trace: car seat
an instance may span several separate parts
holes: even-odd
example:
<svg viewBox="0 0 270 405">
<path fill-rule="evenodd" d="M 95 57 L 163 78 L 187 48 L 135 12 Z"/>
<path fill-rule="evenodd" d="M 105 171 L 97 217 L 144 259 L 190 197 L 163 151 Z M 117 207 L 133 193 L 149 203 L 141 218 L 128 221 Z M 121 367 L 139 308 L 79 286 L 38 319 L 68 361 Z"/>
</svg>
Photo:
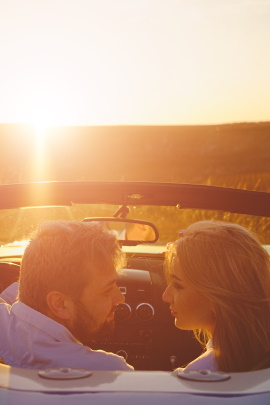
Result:
<svg viewBox="0 0 270 405">
<path fill-rule="evenodd" d="M 20 270 L 20 266 L 17 264 L 10 262 L 0 262 L 0 294 L 10 285 L 14 282 L 18 281 L 19 277 Z"/>
</svg>

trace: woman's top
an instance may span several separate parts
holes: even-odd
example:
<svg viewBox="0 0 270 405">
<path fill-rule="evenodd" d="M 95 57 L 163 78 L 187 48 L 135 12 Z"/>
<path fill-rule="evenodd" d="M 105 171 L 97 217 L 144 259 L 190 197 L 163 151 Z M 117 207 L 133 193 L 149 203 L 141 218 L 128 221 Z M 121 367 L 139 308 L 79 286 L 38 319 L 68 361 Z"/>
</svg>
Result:
<svg viewBox="0 0 270 405">
<path fill-rule="evenodd" d="M 212 371 L 218 371 L 218 368 L 216 360 L 215 361 L 214 350 L 212 344 L 212 340 L 209 340 L 206 346 L 206 351 L 201 355 L 190 363 L 184 368 L 180 368 L 183 370 L 199 370 L 206 369 Z"/>
</svg>

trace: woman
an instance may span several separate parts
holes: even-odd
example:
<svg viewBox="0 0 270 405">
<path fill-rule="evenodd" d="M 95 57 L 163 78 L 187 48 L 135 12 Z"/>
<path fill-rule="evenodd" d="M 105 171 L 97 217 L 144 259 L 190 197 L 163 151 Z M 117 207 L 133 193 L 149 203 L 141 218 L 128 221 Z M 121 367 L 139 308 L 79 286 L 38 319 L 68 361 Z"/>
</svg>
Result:
<svg viewBox="0 0 270 405">
<path fill-rule="evenodd" d="M 175 324 L 177 328 L 185 330 L 194 330 L 196 337 L 206 345 L 206 352 L 187 366 L 186 369 L 206 369 L 233 372 L 247 371 L 266 367 L 270 364 L 264 364 L 266 354 L 270 351 L 270 268 L 269 255 L 252 233 L 243 227 L 235 224 L 213 221 L 201 221 L 191 225 L 185 230 L 180 232 L 181 236 L 169 249 L 167 261 L 167 268 L 168 286 L 163 295 L 163 300 L 170 304 L 171 315 L 175 317 Z"/>
</svg>

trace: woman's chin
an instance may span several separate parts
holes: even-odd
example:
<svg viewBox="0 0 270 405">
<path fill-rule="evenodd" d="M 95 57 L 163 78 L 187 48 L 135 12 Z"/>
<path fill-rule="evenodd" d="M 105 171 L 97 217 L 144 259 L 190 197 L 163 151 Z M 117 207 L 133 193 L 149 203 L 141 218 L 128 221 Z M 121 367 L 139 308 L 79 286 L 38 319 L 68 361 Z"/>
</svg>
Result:
<svg viewBox="0 0 270 405">
<path fill-rule="evenodd" d="M 193 329 L 189 327 L 190 326 L 184 324 L 184 323 L 180 321 L 176 318 L 175 319 L 175 325 L 178 329 L 183 330 L 193 330 Z"/>
<path fill-rule="evenodd" d="M 175 326 L 179 329 L 183 329 L 183 324 L 182 326 L 181 322 L 179 322 L 179 319 L 178 321 L 176 317 L 175 320 Z"/>
</svg>

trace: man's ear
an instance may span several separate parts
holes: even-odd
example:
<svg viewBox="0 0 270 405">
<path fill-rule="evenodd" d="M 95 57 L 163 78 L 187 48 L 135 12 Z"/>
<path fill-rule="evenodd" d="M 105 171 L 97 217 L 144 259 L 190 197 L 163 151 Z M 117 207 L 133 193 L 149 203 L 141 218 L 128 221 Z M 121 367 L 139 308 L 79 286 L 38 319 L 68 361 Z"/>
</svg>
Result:
<svg viewBox="0 0 270 405">
<path fill-rule="evenodd" d="M 60 320 L 68 320 L 71 318 L 72 314 L 73 305 L 71 304 L 73 303 L 70 297 L 58 291 L 51 291 L 46 295 L 46 300 L 48 307 L 49 310 L 53 316 Z"/>
</svg>

